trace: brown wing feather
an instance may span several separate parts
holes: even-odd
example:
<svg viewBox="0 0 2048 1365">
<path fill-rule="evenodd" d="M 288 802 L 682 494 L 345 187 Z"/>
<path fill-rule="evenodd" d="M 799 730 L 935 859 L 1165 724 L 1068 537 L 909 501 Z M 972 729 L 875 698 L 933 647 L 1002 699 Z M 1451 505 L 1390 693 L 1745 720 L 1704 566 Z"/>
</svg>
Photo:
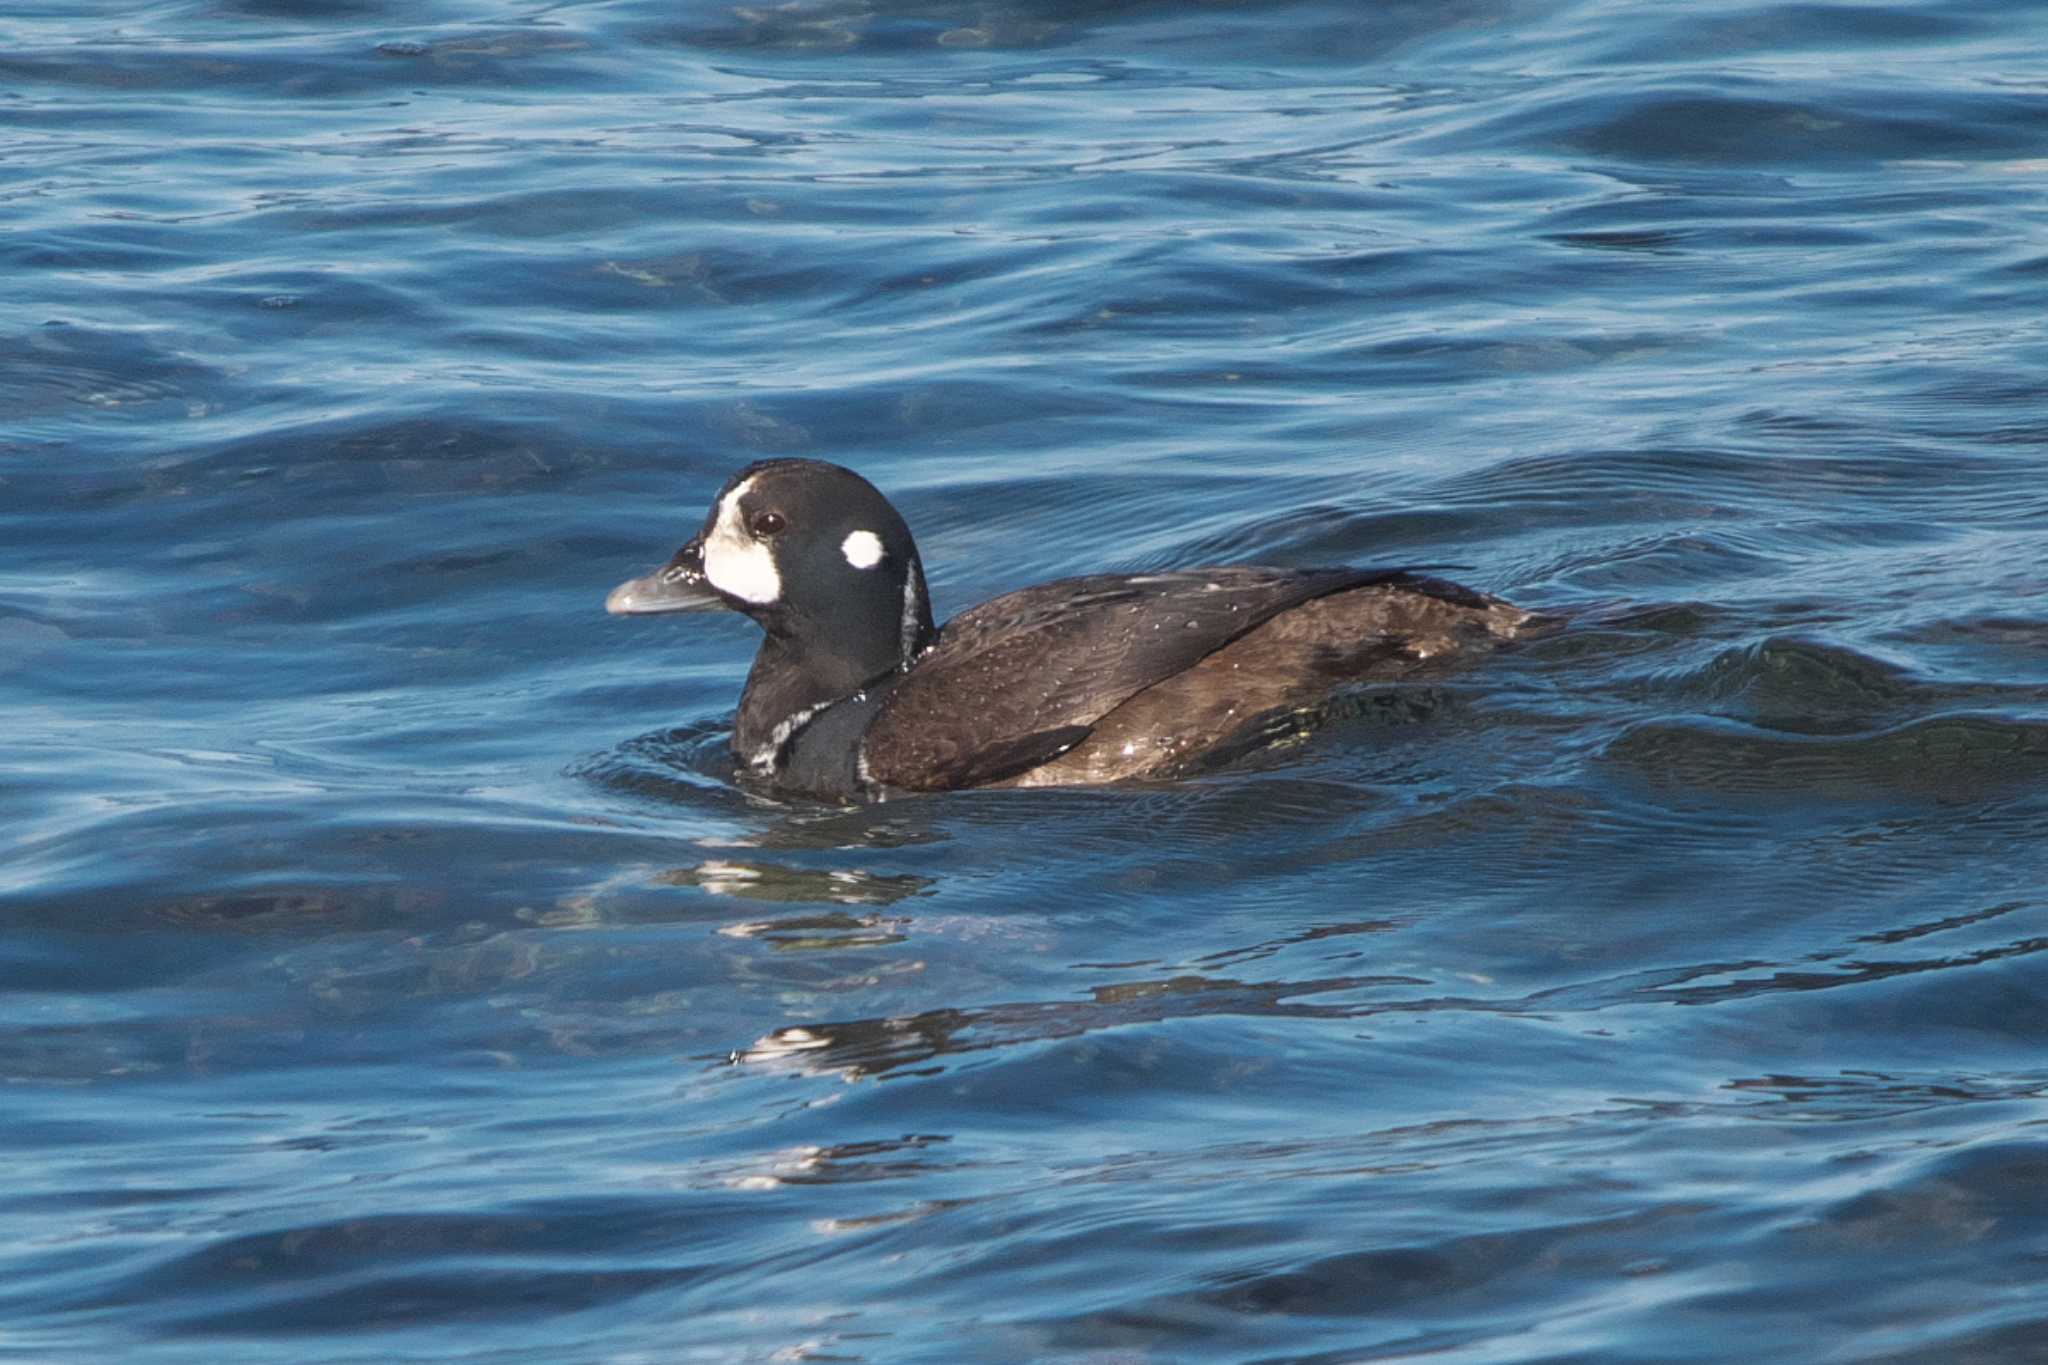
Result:
<svg viewBox="0 0 2048 1365">
<path fill-rule="evenodd" d="M 1134 694 L 1186 669 L 1291 606 L 1365 584 L 1412 579 L 1402 570 L 1228 568 L 1134 576 L 1109 575 L 1060 580 L 999 597 L 969 610 L 946 625 L 937 644 L 894 689 L 867 732 L 863 745 L 871 779 L 893 787 L 931 790 L 972 786 L 1002 779 L 1030 766 L 1034 756 L 1018 752 L 1018 735 L 1046 737 L 1045 762 L 1075 745 L 1096 722 Z"/>
</svg>

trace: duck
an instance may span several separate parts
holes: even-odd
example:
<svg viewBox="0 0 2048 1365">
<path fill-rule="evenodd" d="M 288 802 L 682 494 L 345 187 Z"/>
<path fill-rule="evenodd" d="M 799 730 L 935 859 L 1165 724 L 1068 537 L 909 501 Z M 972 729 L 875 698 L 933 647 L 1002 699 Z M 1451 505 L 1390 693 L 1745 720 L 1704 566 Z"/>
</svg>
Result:
<svg viewBox="0 0 2048 1365">
<path fill-rule="evenodd" d="M 1350 684 L 1388 680 L 1511 644 L 1545 625 L 1541 615 L 1414 568 L 1227 566 L 1062 578 L 1000 595 L 936 627 L 920 552 L 904 519 L 875 485 L 848 468 L 815 459 L 770 459 L 740 468 L 718 492 L 698 531 L 661 568 L 612 588 L 605 606 L 615 616 L 730 610 L 749 616 L 764 632 L 733 718 L 731 745 L 743 782 L 776 794 L 850 804 L 959 789 L 1098 785 L 1189 776 L 1257 743 Z"/>
</svg>

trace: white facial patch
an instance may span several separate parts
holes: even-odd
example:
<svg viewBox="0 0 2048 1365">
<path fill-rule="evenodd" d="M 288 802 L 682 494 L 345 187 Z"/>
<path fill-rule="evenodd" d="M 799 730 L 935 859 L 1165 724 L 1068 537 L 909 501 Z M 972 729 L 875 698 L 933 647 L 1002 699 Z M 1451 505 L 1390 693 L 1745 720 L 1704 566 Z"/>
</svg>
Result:
<svg viewBox="0 0 2048 1365">
<path fill-rule="evenodd" d="M 849 533 L 842 543 L 841 550 L 848 563 L 858 569 L 870 569 L 882 560 L 884 552 L 880 539 L 871 531 L 860 529 Z"/>
<path fill-rule="evenodd" d="M 751 478 L 736 487 L 721 500 L 712 531 L 704 539 L 703 558 L 706 579 L 718 590 L 752 604 L 763 605 L 780 600 L 781 582 L 770 548 L 749 535 L 742 521 L 741 501 L 754 485 Z"/>
</svg>

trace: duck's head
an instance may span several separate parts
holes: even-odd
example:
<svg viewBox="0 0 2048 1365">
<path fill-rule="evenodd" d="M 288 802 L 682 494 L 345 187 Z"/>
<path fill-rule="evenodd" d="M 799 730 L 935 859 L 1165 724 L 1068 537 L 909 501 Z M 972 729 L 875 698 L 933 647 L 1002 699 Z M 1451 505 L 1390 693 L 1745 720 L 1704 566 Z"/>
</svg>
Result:
<svg viewBox="0 0 2048 1365">
<path fill-rule="evenodd" d="M 935 634 L 917 546 L 900 515 L 870 483 L 850 470 L 821 461 L 785 459 L 760 462 L 739 471 L 721 490 L 699 531 L 660 570 L 617 586 L 606 599 L 609 613 L 638 614 L 730 608 L 755 618 L 779 653 L 795 654 L 806 668 L 827 675 L 817 681 L 852 690 L 917 658 Z"/>
</svg>

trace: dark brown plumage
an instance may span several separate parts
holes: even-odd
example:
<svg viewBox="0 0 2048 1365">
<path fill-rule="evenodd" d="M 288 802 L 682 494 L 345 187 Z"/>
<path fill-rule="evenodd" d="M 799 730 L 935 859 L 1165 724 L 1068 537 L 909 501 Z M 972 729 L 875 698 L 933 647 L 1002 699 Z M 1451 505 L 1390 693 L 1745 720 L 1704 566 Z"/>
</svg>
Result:
<svg viewBox="0 0 2048 1365">
<path fill-rule="evenodd" d="M 983 786 L 1081 785 L 1176 775 L 1286 713 L 1313 706 L 1346 682 L 1401 677 L 1421 667 L 1516 640 L 1540 624 L 1535 614 L 1444 580 L 1402 569 L 1224 567 L 1140 575 L 1093 575 L 1037 585 L 980 604 L 933 632 L 921 564 L 907 528 L 878 492 L 852 472 L 813 461 L 772 461 L 743 470 L 723 490 L 702 531 L 662 572 L 615 589 L 610 609 L 632 613 L 726 605 L 751 614 L 767 632 L 735 721 L 735 750 L 754 773 L 780 789 L 841 798 Z"/>
</svg>

